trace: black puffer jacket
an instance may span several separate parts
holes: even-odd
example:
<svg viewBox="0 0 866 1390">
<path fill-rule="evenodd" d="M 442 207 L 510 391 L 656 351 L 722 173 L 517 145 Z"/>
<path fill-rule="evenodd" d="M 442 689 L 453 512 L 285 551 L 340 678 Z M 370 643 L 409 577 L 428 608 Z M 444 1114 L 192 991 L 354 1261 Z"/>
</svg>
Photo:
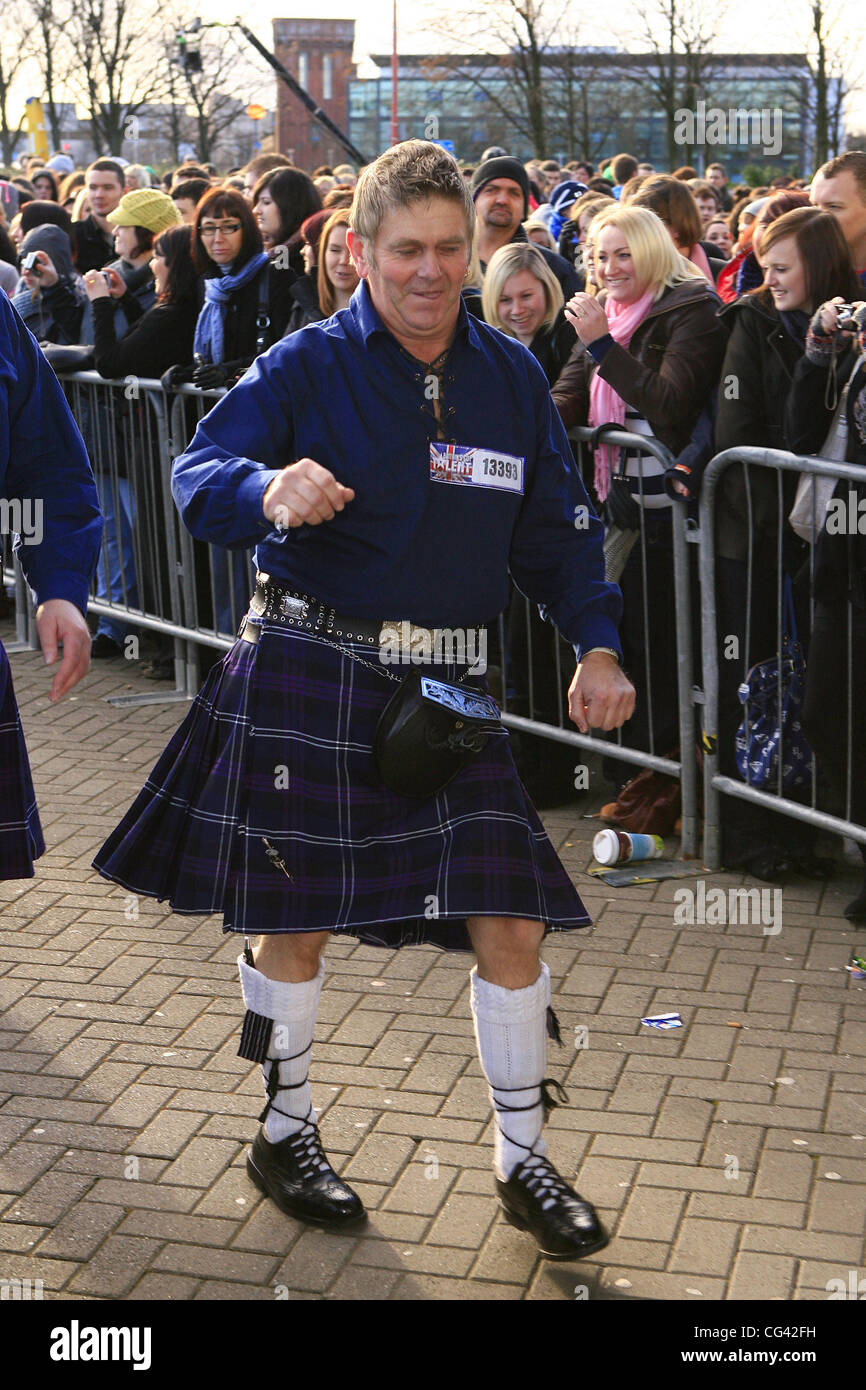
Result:
<svg viewBox="0 0 866 1390">
<path fill-rule="evenodd" d="M 803 354 L 802 348 L 786 330 L 771 300 L 762 294 L 738 299 L 723 307 L 718 318 L 730 334 L 721 373 L 715 435 L 716 452 L 741 446 L 789 449 L 786 420 L 795 369 Z M 716 551 L 725 558 L 745 562 L 748 554 L 748 518 L 751 512 L 755 553 L 775 558 L 778 541 L 778 486 L 773 469 L 752 468 L 748 491 L 742 466 L 733 465 L 725 470 L 717 494 Z M 790 511 L 796 486 L 796 474 L 783 474 L 784 516 Z"/>
</svg>

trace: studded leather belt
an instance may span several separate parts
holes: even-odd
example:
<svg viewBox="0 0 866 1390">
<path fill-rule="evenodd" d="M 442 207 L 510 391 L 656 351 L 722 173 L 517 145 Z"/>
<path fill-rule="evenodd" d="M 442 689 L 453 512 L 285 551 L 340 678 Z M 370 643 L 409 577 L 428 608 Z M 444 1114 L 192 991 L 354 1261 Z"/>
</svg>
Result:
<svg viewBox="0 0 866 1390">
<path fill-rule="evenodd" d="M 256 617 L 338 642 L 361 642 L 371 648 L 377 648 L 385 644 L 410 647 L 426 640 L 432 645 L 444 630 L 420 628 L 406 621 L 394 620 L 372 620 L 342 615 L 325 602 L 305 593 L 278 584 L 265 573 L 259 572 L 256 577 L 256 588 L 249 611 L 241 623 L 239 637 L 252 644 L 258 643 L 262 624 L 248 621 L 248 617 Z M 480 642 L 482 627 L 465 630 L 466 642 Z"/>
</svg>

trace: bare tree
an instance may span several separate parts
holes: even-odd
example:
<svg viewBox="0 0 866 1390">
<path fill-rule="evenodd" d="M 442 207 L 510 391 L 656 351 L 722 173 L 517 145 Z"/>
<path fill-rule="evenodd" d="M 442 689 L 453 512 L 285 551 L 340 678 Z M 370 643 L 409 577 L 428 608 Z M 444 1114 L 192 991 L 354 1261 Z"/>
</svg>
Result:
<svg viewBox="0 0 866 1390">
<path fill-rule="evenodd" d="M 15 156 L 16 150 L 23 137 L 24 110 L 15 124 L 11 109 L 13 101 L 12 89 L 21 68 L 26 60 L 21 29 L 17 21 L 13 21 L 7 30 L 5 26 L 0 41 L 0 151 L 3 163 L 10 165 Z"/>
<path fill-rule="evenodd" d="M 629 80 L 665 117 L 668 161 L 670 169 L 691 161 L 694 146 L 682 144 L 678 137 L 678 111 L 695 111 L 697 100 L 705 95 L 719 68 L 711 49 L 724 11 L 721 6 L 707 6 L 700 0 L 651 0 L 636 5 L 637 39 L 655 58 L 651 64 L 634 65 L 628 73 Z"/>
<path fill-rule="evenodd" d="M 513 130 L 529 142 L 537 158 L 549 153 L 549 125 L 554 103 L 550 86 L 550 56 L 570 8 L 568 0 L 479 0 L 459 16 L 453 12 L 431 11 L 426 24 L 428 31 L 447 41 L 451 52 L 456 47 L 468 56 L 440 59 L 439 69 L 458 73 L 486 98 L 502 118 L 504 130 Z"/>
<path fill-rule="evenodd" d="M 842 24 L 839 8 L 829 10 L 824 0 L 810 0 L 810 26 L 806 46 L 812 77 L 812 90 L 806 102 L 806 108 L 814 130 L 813 160 L 816 167 L 841 151 L 843 142 L 842 126 L 845 103 L 853 92 L 862 86 L 862 69 L 858 69 L 858 57 L 863 34 L 852 33 L 849 20 Z"/>
<path fill-rule="evenodd" d="M 66 66 L 65 59 L 68 54 L 65 36 L 66 11 L 61 12 L 61 0 L 21 0 L 21 14 L 27 28 L 27 50 L 33 67 L 40 75 L 42 82 L 42 100 L 50 134 L 50 144 L 54 150 L 59 150 L 62 142 L 61 105 L 58 96 L 58 74 Z"/>
<path fill-rule="evenodd" d="M 229 26 L 206 27 L 201 33 L 200 55 L 202 68 L 197 72 L 182 68 L 177 62 L 176 34 L 187 26 L 190 18 L 179 7 L 169 11 L 172 26 L 165 31 L 161 47 L 166 68 L 166 85 L 172 93 L 172 101 L 180 101 L 187 107 L 190 120 L 184 121 L 184 138 L 194 145 L 200 160 L 209 161 L 225 135 L 237 121 L 240 101 L 261 77 Z"/>
<path fill-rule="evenodd" d="M 162 10 L 158 0 L 74 0 L 64 19 L 64 31 L 68 39 L 72 58 L 68 78 L 71 87 L 86 103 L 95 149 L 106 153 L 119 152 L 129 128 L 128 121 L 144 106 L 164 95 L 165 75 L 154 62 L 153 36 L 161 29 Z"/>
</svg>

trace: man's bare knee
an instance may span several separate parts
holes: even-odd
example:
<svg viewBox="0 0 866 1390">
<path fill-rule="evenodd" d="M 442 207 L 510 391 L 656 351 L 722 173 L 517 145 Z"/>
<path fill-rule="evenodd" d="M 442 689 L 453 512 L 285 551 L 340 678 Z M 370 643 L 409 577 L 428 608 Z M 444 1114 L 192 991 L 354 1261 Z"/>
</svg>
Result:
<svg viewBox="0 0 866 1390">
<path fill-rule="evenodd" d="M 312 979 L 318 971 L 321 952 L 330 934 L 326 931 L 318 932 L 282 933 L 259 936 L 254 955 L 255 968 L 270 978 L 282 982 L 300 983 Z"/>
<path fill-rule="evenodd" d="M 488 982 L 512 989 L 523 988 L 535 983 L 539 973 L 539 946 L 544 934 L 544 926 L 540 922 L 517 918 L 473 917 L 468 919 L 467 926 L 478 963 L 478 974 Z"/>
</svg>

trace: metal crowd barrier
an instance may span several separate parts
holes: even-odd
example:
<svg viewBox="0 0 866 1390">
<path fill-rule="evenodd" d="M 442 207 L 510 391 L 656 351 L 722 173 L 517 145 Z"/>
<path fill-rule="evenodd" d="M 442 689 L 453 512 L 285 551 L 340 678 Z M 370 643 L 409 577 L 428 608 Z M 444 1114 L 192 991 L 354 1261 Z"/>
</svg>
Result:
<svg viewBox="0 0 866 1390">
<path fill-rule="evenodd" d="M 191 699 L 200 687 L 200 660 L 203 649 L 229 650 L 254 587 L 252 556 L 195 541 L 180 521 L 170 490 L 172 460 L 184 450 L 198 422 L 225 391 L 203 392 L 186 385 L 167 392 L 158 381 L 133 377 L 109 382 L 95 372 L 80 372 L 60 378 L 88 448 L 107 524 L 90 610 L 134 629 L 145 628 L 172 639 L 175 671 L 174 690 L 107 698 L 113 703 L 132 704 Z M 680 779 L 682 786 L 682 852 L 697 854 L 698 820 L 693 693 L 692 605 L 686 503 L 677 499 L 668 510 L 672 525 L 671 583 L 675 594 L 678 710 L 674 723 L 682 756 L 657 738 L 653 690 L 660 680 L 649 642 L 644 645 L 641 674 L 648 715 L 648 736 L 640 748 L 629 743 L 629 725 L 614 736 L 580 734 L 568 718 L 566 693 L 574 668 L 574 652 L 515 589 L 510 633 L 503 617 L 499 622 L 500 699 L 504 723 L 518 731 L 594 752 L 637 767 L 648 767 Z M 604 442 L 620 445 L 629 458 L 651 455 L 667 467 L 673 459 L 656 439 L 612 428 L 603 433 Z M 35 646 L 30 594 L 16 565 L 16 613 L 19 641 Z M 641 508 L 641 530 L 630 562 L 641 567 L 645 632 L 650 627 L 647 593 L 647 537 Z M 525 642 L 522 701 L 514 695 L 514 647 Z M 584 447 L 593 432 L 581 427 L 570 432 L 584 466 Z M 534 660 L 534 642 L 549 642 L 549 659 Z M 536 688 L 539 672 L 547 683 L 544 693 Z"/>
<path fill-rule="evenodd" d="M 535 720 L 533 666 L 530 658 L 530 710 L 528 719 L 511 714 L 505 697 L 503 723 L 603 755 L 639 768 L 651 768 L 681 781 L 681 853 L 688 858 L 698 854 L 699 826 L 693 667 L 693 576 L 689 558 L 689 541 L 697 538 L 688 521 L 688 506 L 684 499 L 676 498 L 666 512 L 670 515 L 672 552 L 670 578 L 675 615 L 676 686 L 677 716 L 667 722 L 677 730 L 678 749 L 659 745 L 657 730 L 657 702 L 652 692 L 661 684 L 659 670 L 654 676 L 652 643 L 644 642 L 640 661 L 631 667 L 632 676 L 639 675 L 648 724 L 646 747 L 636 746 L 628 723 L 612 737 L 597 731 L 584 735 L 570 722 L 562 691 L 561 660 L 572 663 L 567 676 L 573 674 L 574 654 L 561 640 L 556 643 L 555 654 L 559 703 L 555 722 Z M 641 456 L 650 456 L 667 468 L 674 462 L 670 451 L 656 439 L 610 426 L 599 434 L 601 442 L 619 446 L 626 459 L 640 463 Z M 640 506 L 640 531 L 629 563 L 639 566 L 643 633 L 651 631 L 648 589 L 648 544 L 645 508 Z M 589 427 L 573 427 L 567 434 L 577 450 L 578 465 L 585 480 L 593 477 L 592 452 L 585 447 L 595 436 Z M 643 498 L 642 477 L 639 483 L 639 497 Z"/>
<path fill-rule="evenodd" d="M 804 473 L 862 484 L 865 472 L 859 466 L 771 449 L 740 447 L 716 455 L 704 472 L 700 505 L 700 555 L 704 700 L 704 863 L 713 870 L 721 867 L 721 796 L 734 797 L 866 845 L 866 827 L 852 820 L 852 749 L 861 732 L 853 727 L 851 697 L 847 699 L 848 717 L 845 736 L 848 753 L 845 771 L 844 815 L 831 814 L 818 808 L 821 779 L 820 759 L 813 759 L 807 804 L 783 793 L 781 756 L 774 789 L 763 789 L 719 771 L 719 700 L 720 672 L 719 649 L 725 639 L 719 625 L 718 560 L 714 540 L 720 482 L 729 468 L 740 465 L 744 472 L 746 508 L 743 524 L 748 540 L 745 619 L 746 641 L 741 667 L 744 678 L 747 673 L 749 657 L 749 629 L 753 619 L 753 580 L 757 564 L 768 556 L 755 554 L 750 468 L 775 470 L 778 537 L 774 562 L 775 649 L 758 654 L 758 661 L 777 657 L 782 650 L 784 627 L 782 591 L 784 569 L 783 542 L 790 503 L 783 495 L 783 478 L 786 473 Z M 809 581 L 809 630 L 815 612 L 815 535 L 800 566 L 801 582 Z M 847 664 L 848 692 L 852 693 L 852 604 L 847 602 Z M 828 721 L 838 717 L 834 708 L 826 711 Z"/>
</svg>

